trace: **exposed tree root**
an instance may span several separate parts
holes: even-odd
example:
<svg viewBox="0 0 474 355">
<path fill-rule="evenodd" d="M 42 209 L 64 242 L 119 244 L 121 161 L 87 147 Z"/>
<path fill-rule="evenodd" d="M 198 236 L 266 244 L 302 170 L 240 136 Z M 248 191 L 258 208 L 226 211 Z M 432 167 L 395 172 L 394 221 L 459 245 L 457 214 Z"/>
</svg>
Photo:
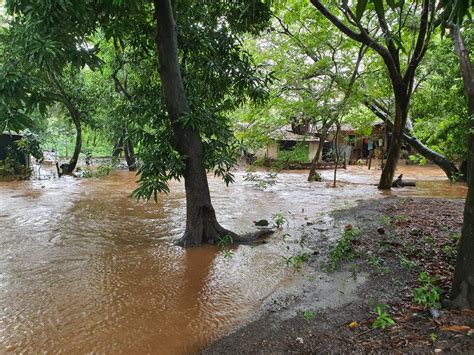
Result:
<svg viewBox="0 0 474 355">
<path fill-rule="evenodd" d="M 265 242 L 262 238 L 274 233 L 274 230 L 270 229 L 264 229 L 241 235 L 223 228 L 217 221 L 206 226 L 206 229 L 201 226 L 193 226 L 193 228 L 188 228 L 184 234 L 175 244 L 180 246 L 189 247 L 198 246 L 204 244 L 209 244 L 213 245 L 217 244 L 226 236 L 230 236 L 229 244 L 262 244 Z"/>
<path fill-rule="evenodd" d="M 229 236 L 231 239 L 226 242 L 230 244 L 248 244 L 257 243 L 259 239 L 274 232 L 272 229 L 264 229 L 242 235 L 236 233 L 228 230 L 221 226 L 217 221 L 214 209 L 211 204 L 206 204 L 204 205 L 192 205 L 187 213 L 187 220 L 185 234 L 175 243 L 180 246 L 187 247 L 198 246 L 204 244 L 218 244 L 225 236 Z"/>
<path fill-rule="evenodd" d="M 245 234 L 241 236 L 239 236 L 233 237 L 233 242 L 239 244 L 255 244 L 253 243 L 261 244 L 265 243 L 264 239 L 261 239 L 268 236 L 274 233 L 274 229 L 262 229 L 255 232 Z"/>
<path fill-rule="evenodd" d="M 463 281 L 459 286 L 459 292 L 456 297 L 451 300 L 445 300 L 442 305 L 449 309 L 459 310 L 466 309 L 474 309 L 474 304 L 471 304 L 470 299 L 474 298 L 469 293 L 469 286 L 467 282 Z"/>
</svg>

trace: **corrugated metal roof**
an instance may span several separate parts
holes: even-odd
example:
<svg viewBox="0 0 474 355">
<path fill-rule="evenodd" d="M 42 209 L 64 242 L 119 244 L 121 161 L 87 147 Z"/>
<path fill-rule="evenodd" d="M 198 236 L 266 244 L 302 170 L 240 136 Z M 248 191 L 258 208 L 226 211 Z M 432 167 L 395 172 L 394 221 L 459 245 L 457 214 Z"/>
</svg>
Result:
<svg viewBox="0 0 474 355">
<path fill-rule="evenodd" d="M 294 133 L 291 130 L 291 125 L 287 125 L 275 130 L 269 134 L 271 138 L 276 139 L 274 140 L 295 141 L 318 142 L 320 141 L 319 137 L 315 137 L 311 135 L 302 135 Z"/>
</svg>

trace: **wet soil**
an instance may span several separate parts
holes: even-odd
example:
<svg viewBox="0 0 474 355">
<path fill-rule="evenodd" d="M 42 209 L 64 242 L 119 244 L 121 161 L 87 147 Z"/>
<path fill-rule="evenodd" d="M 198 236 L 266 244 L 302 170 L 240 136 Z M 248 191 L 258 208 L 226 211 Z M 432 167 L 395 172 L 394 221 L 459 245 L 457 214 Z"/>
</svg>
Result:
<svg viewBox="0 0 474 355">
<path fill-rule="evenodd" d="M 307 238 L 307 245 L 318 251 L 301 270 L 302 280 L 291 288 L 272 296 L 263 304 L 260 318 L 219 340 L 203 351 L 207 354 L 234 353 L 417 353 L 447 352 L 458 353 L 469 353 L 474 351 L 474 311 L 462 311 L 436 310 L 422 306 L 414 301 L 414 289 L 422 286 L 418 279 L 421 272 L 426 271 L 434 279 L 433 283 L 441 289 L 441 299 L 448 295 L 456 252 L 456 245 L 462 224 L 463 200 L 391 197 L 382 200 L 360 201 L 357 207 L 336 211 L 334 215 L 333 230 L 343 233 L 344 228 L 358 228 L 362 232 L 352 243 L 352 259 L 344 261 L 338 271 L 327 274 L 323 271 L 328 259 L 328 248 L 331 242 L 325 244 L 311 225 L 306 229 L 307 235 L 317 235 L 318 238 Z M 374 311 L 376 305 L 386 305 L 385 312 L 396 323 L 384 330 L 372 327 L 377 316 Z"/>
</svg>

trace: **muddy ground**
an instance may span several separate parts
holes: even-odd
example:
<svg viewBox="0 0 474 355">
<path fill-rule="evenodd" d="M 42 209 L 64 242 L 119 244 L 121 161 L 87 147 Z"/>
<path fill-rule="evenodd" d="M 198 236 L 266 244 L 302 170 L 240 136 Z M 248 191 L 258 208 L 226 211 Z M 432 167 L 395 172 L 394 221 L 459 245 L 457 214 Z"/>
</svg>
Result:
<svg viewBox="0 0 474 355">
<path fill-rule="evenodd" d="M 426 290 L 433 291 L 432 287 L 419 281 L 420 272 L 426 272 L 432 285 L 439 288 L 440 300 L 447 297 L 456 253 L 456 245 L 462 225 L 463 200 L 420 198 L 390 198 L 379 200 L 360 201 L 356 207 L 335 212 L 333 224 L 328 226 L 310 222 L 301 229 L 304 242 L 304 250 L 311 255 L 298 272 L 301 281 L 274 294 L 263 303 L 260 317 L 243 327 L 219 339 L 203 352 L 209 354 L 236 353 L 347 353 L 388 352 L 392 353 L 421 352 L 437 352 L 465 353 L 474 352 L 474 311 L 451 311 L 438 307 L 424 305 L 414 299 L 415 290 L 425 286 Z M 335 271 L 329 272 L 330 254 L 344 231 L 359 230 L 348 246 Z M 372 327 L 378 316 L 375 311 L 378 305 L 395 324 L 387 324 L 385 329 Z M 434 292 L 421 292 L 423 297 Z"/>
</svg>

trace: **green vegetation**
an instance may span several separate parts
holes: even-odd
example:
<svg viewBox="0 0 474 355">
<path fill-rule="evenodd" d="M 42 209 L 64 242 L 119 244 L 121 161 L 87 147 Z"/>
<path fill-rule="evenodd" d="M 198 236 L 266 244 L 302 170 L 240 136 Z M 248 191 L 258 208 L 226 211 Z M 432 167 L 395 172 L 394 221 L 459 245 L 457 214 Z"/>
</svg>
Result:
<svg viewBox="0 0 474 355">
<path fill-rule="evenodd" d="M 221 248 L 225 248 L 232 244 L 233 242 L 233 238 L 229 235 L 223 235 L 219 240 L 217 245 Z"/>
<path fill-rule="evenodd" d="M 421 286 L 414 289 L 414 301 L 424 307 L 429 308 L 440 308 L 440 288 L 435 285 L 436 279 L 432 277 L 426 272 L 420 272 L 418 281 L 420 282 Z"/>
<path fill-rule="evenodd" d="M 382 215 L 381 218 L 381 223 L 382 225 L 386 225 L 386 226 L 390 224 L 391 223 L 391 219 L 390 216 L 386 215 Z"/>
<path fill-rule="evenodd" d="M 384 158 L 378 189 L 390 190 L 400 157 L 421 165 L 429 161 L 439 166 L 452 183 L 465 179 L 469 185 L 463 232 L 460 238 L 451 297 L 459 305 L 474 308 L 474 284 L 468 280 L 473 273 L 474 225 L 474 152 L 474 71 L 470 57 L 474 36 L 469 1 L 447 0 L 439 3 L 433 0 L 413 1 L 376 0 L 338 1 L 321 0 L 299 1 L 236 0 L 232 1 L 111 0 L 91 1 L 45 0 L 5 0 L 0 13 L 0 130 L 23 131 L 24 137 L 18 144 L 19 150 L 41 160 L 43 147 L 69 159 L 58 175 L 73 174 L 81 157 L 89 163 L 98 155 L 125 156 L 130 170 L 137 170 L 138 184 L 132 195 L 138 199 L 155 200 L 169 190 L 171 181 L 184 181 L 187 202 L 185 230 L 178 244 L 186 247 L 218 243 L 228 256 L 226 237 L 239 241 L 237 234 L 222 227 L 212 203 L 207 174 L 212 173 L 228 185 L 234 181 L 233 169 L 241 157 L 253 162 L 270 142 L 294 148 L 280 151 L 275 160 L 261 159 L 256 162 L 279 170 L 295 162 L 308 163 L 308 143 L 300 137 L 312 137 L 311 142 L 320 142 L 317 155 L 311 163 L 313 173 L 324 162 L 325 167 L 334 165 L 334 188 L 336 184 L 338 165 L 350 147 L 352 162 L 365 163 L 370 139 L 374 157 Z M 341 261 L 353 258 L 353 243 L 361 231 L 350 227 L 330 250 L 327 271 L 339 269 Z M 421 305 L 434 307 L 439 301 L 439 292 L 429 275 L 420 274 L 421 287 L 415 290 L 415 299 Z M 267 189 L 277 183 L 277 173 L 249 172 L 244 179 L 259 189 Z M 29 169 L 18 165 L 10 155 L 0 163 L 0 176 L 11 174 L 29 177 Z M 115 165 L 103 164 L 83 169 L 85 177 L 109 176 Z M 302 252 L 285 259 L 287 264 L 299 270 L 310 255 Z M 401 212 L 392 220 L 382 215 L 382 223 L 409 224 L 411 220 Z M 382 272 L 388 271 L 381 260 L 369 257 L 368 263 Z M 427 234 L 422 241 L 434 248 L 438 247 L 434 239 Z M 273 216 L 277 228 L 283 228 L 284 216 Z M 446 255 L 454 257 L 453 246 L 440 246 Z M 400 263 L 409 269 L 415 266 L 412 261 L 401 258 Z M 406 253 L 416 253 L 414 246 L 406 246 Z M 308 180 L 322 180 L 319 174 L 311 175 Z M 470 292 L 461 292 L 466 284 Z"/>
<path fill-rule="evenodd" d="M 416 267 L 418 264 L 417 262 L 406 258 L 402 256 L 399 256 L 400 264 L 403 267 L 408 269 L 412 269 Z"/>
<path fill-rule="evenodd" d="M 265 189 L 276 184 L 277 182 L 277 173 L 266 173 L 266 174 L 262 176 L 258 174 L 250 172 L 249 172 L 244 176 L 244 181 L 251 182 L 252 182 L 254 187 L 264 190 Z"/>
<path fill-rule="evenodd" d="M 374 308 L 374 311 L 377 316 L 375 320 L 374 320 L 372 324 L 372 328 L 376 329 L 380 329 L 384 330 L 395 324 L 395 322 L 389 315 L 386 311 L 388 307 L 387 305 L 379 305 Z"/>
<path fill-rule="evenodd" d="M 225 259 L 230 259 L 232 258 L 234 254 L 229 248 L 230 245 L 234 242 L 232 237 L 229 235 L 223 235 L 219 240 L 217 244 L 219 248 L 221 248 L 223 255 Z"/>
<path fill-rule="evenodd" d="M 384 273 L 388 273 L 390 270 L 390 268 L 389 267 L 385 265 L 385 261 L 382 258 L 374 256 L 372 256 L 368 258 L 367 263 L 371 266 L 375 268 L 377 272 L 384 274 Z"/>
<path fill-rule="evenodd" d="M 308 143 L 299 143 L 295 145 L 295 146 L 288 150 L 284 150 L 280 149 L 278 152 L 277 162 L 285 164 L 292 163 L 309 163 L 308 154 Z"/>
<path fill-rule="evenodd" d="M 284 224 L 288 224 L 288 221 L 286 217 L 281 213 L 277 213 L 272 216 L 272 217 L 275 224 L 278 229 L 280 229 L 282 228 Z"/>
<path fill-rule="evenodd" d="M 330 250 L 330 258 L 326 267 L 326 271 L 331 272 L 336 271 L 339 267 L 342 261 L 352 259 L 353 255 L 353 242 L 356 238 L 360 236 L 360 230 L 351 226 L 346 226 L 343 234 L 341 239 Z"/>
<path fill-rule="evenodd" d="M 289 257 L 283 257 L 285 260 L 286 264 L 288 267 L 292 267 L 297 271 L 301 271 L 303 264 L 310 260 L 311 254 L 310 254 L 306 252 L 300 252 L 296 254 Z"/>
<path fill-rule="evenodd" d="M 308 321 L 314 318 L 315 317 L 315 313 L 313 311 L 309 310 L 305 310 L 303 314 L 304 319 L 307 321 Z"/>
</svg>

